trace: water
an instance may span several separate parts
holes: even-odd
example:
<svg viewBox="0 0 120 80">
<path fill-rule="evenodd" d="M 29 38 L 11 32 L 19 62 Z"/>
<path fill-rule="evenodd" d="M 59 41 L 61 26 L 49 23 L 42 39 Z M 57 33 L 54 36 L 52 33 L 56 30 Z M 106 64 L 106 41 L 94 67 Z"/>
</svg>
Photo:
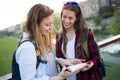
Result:
<svg viewBox="0 0 120 80">
<path fill-rule="evenodd" d="M 101 57 L 102 57 L 104 61 L 111 62 L 116 64 L 120 64 L 120 57 L 118 56 L 114 56 L 114 54 L 119 53 L 120 55 L 120 44 L 116 43 L 115 43 L 113 44 L 112 44 L 103 48 L 100 49 L 101 53 Z M 111 56 L 111 54 L 112 54 L 112 55 Z"/>
</svg>

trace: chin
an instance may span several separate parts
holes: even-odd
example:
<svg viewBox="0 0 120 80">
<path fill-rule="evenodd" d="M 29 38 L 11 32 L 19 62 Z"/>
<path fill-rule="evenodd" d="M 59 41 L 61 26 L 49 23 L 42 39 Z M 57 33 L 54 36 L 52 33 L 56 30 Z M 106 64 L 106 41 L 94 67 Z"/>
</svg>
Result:
<svg viewBox="0 0 120 80">
<path fill-rule="evenodd" d="M 45 34 L 45 36 L 49 36 L 49 34 Z"/>
<path fill-rule="evenodd" d="M 71 26 L 66 26 L 64 25 L 65 28 L 69 28 Z"/>
<path fill-rule="evenodd" d="M 65 29 L 70 29 L 70 27 L 65 27 Z"/>
</svg>

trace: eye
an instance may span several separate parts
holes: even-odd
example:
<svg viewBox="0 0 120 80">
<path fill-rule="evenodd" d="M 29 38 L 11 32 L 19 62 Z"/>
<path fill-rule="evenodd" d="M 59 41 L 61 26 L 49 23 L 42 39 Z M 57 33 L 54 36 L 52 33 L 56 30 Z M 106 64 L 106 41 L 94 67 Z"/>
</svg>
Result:
<svg viewBox="0 0 120 80">
<path fill-rule="evenodd" d="M 74 18 L 70 16 L 69 18 L 70 20 L 74 19 Z"/>
<path fill-rule="evenodd" d="M 45 24 L 46 26 L 50 26 L 50 24 Z"/>
<path fill-rule="evenodd" d="M 64 16 L 63 14 L 62 18 L 66 18 L 65 14 Z"/>
<path fill-rule="evenodd" d="M 52 26 L 54 24 L 52 23 L 47 23 L 44 25 L 48 26 Z"/>
</svg>

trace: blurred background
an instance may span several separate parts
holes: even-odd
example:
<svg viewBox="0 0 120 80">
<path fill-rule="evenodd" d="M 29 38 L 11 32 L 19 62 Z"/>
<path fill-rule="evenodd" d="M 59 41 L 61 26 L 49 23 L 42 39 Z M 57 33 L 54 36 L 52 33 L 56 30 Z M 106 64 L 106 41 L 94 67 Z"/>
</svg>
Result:
<svg viewBox="0 0 120 80">
<path fill-rule="evenodd" d="M 53 39 L 55 39 L 55 35 L 59 30 L 61 26 L 60 25 L 60 11 L 65 0 L 9 0 L 11 1 L 7 0 L 2 1 L 2 0 L 0 2 L 0 8 L 1 12 L 0 17 L 0 77 L 4 76 L 10 73 L 11 73 L 11 68 L 12 56 L 14 51 L 17 47 L 17 45 L 22 33 L 21 30 L 21 24 L 30 8 L 31 8 L 33 4 L 40 3 L 45 4 L 49 6 L 55 10 L 54 14 L 55 18 L 53 32 Z M 120 0 L 68 0 L 70 1 L 74 1 L 78 2 L 81 8 L 87 24 L 89 28 L 91 28 L 94 34 L 95 38 L 95 39 L 97 42 L 101 42 L 107 39 L 112 38 L 117 35 L 120 35 Z M 119 73 L 120 75 L 120 41 L 118 41 L 103 47 L 101 48 L 100 49 L 100 53 L 106 65 L 107 75 L 104 79 L 105 80 L 119 80 L 120 78 Z M 4 78 L 0 78 L 0 80 L 4 80 Z"/>
</svg>

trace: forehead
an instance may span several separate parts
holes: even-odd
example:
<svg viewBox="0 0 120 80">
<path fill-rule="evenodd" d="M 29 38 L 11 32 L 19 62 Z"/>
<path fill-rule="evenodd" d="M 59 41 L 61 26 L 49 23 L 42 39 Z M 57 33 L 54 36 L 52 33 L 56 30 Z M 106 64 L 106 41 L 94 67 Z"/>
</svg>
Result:
<svg viewBox="0 0 120 80">
<path fill-rule="evenodd" d="M 51 14 L 50 16 L 43 18 L 42 22 L 53 22 L 54 18 L 53 14 L 52 16 Z"/>
<path fill-rule="evenodd" d="M 75 16 L 75 12 L 73 11 L 67 10 L 63 10 L 63 11 L 62 15 L 71 16 Z"/>
</svg>

